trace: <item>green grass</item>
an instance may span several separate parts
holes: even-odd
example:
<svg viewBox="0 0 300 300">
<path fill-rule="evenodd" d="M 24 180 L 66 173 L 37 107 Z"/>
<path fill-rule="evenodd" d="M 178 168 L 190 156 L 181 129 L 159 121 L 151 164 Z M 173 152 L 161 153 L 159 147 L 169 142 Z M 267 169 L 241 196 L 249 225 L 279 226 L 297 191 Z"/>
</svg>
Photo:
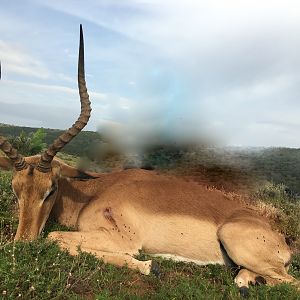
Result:
<svg viewBox="0 0 300 300">
<path fill-rule="evenodd" d="M 300 247 L 300 227 L 299 223 L 300 217 L 300 206 L 299 195 L 296 199 L 293 195 L 289 195 L 286 191 L 286 186 L 283 184 L 275 184 L 271 182 L 267 182 L 260 187 L 257 191 L 254 196 L 257 200 L 263 203 L 267 204 L 276 209 L 276 212 L 273 218 L 276 222 L 276 226 L 285 236 L 290 244 L 299 251 Z"/>
<path fill-rule="evenodd" d="M 0 264 L 1 268 L 0 279 L 0 294 L 5 299 L 142 299 L 239 299 L 238 291 L 233 282 L 235 270 L 213 265 L 200 267 L 193 264 L 175 263 L 170 261 L 158 259 L 163 271 L 161 278 L 157 278 L 153 275 L 144 276 L 126 268 L 119 268 L 105 264 L 91 255 L 83 253 L 76 257 L 72 257 L 65 252 L 60 251 L 58 246 L 43 239 L 34 242 L 9 244 L 0 251 Z M 283 284 L 272 288 L 266 286 L 250 287 L 251 299 L 299 299 L 299 295 L 291 286 Z M 299 260 L 296 259 L 291 273 L 299 277 Z"/>
<path fill-rule="evenodd" d="M 104 263 L 91 255 L 83 253 L 73 258 L 66 252 L 59 250 L 58 246 L 46 240 L 47 233 L 54 230 L 69 230 L 53 222 L 48 222 L 43 235 L 36 241 L 29 243 L 12 241 L 17 226 L 16 211 L 16 200 L 10 188 L 11 172 L 0 172 L 0 299 L 123 299 L 240 299 L 237 288 L 233 281 L 234 277 L 238 270 L 220 266 L 197 266 L 193 264 L 175 263 L 171 261 L 154 258 L 160 263 L 162 274 L 159 279 L 153 275 L 145 276 L 127 268 L 118 268 Z M 279 186 L 267 186 L 258 190 L 257 197 L 281 210 L 283 222 L 279 224 L 296 242 L 299 228 L 298 215 L 293 216 L 293 212 L 298 202 L 291 202 Z M 275 287 L 261 286 L 254 286 L 250 288 L 250 299 L 299 299 L 300 295 L 291 285 L 283 284 Z M 290 273 L 300 279 L 300 254 L 294 256 Z M 140 254 L 139 259 L 150 259 L 146 255 Z"/>
</svg>

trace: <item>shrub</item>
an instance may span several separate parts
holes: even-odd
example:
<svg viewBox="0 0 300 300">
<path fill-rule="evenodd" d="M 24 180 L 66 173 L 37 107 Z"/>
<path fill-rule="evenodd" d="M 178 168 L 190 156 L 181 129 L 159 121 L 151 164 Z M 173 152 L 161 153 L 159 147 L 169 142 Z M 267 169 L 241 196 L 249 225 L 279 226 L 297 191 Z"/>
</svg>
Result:
<svg viewBox="0 0 300 300">
<path fill-rule="evenodd" d="M 4 214 L 5 213 L 11 213 L 13 207 L 16 202 L 16 200 L 11 187 L 12 173 L 10 172 L 4 171 L 0 171 L 0 206 L 1 210 L 0 211 L 0 215 Z"/>
<path fill-rule="evenodd" d="M 17 218 L 14 217 L 14 211 L 16 204 L 17 200 L 12 191 L 11 185 L 12 173 L 8 172 L 0 171 L 0 247 L 8 241 L 12 240 L 17 226 Z"/>
<path fill-rule="evenodd" d="M 287 188 L 284 184 L 275 184 L 271 182 L 267 182 L 261 187 L 258 190 L 255 194 L 256 199 L 265 203 L 269 204 L 277 209 L 277 218 L 276 222 L 281 232 L 287 237 L 287 241 L 291 243 L 300 246 L 300 228 L 299 224 L 300 216 L 300 202 L 299 196 L 290 195 Z"/>
<path fill-rule="evenodd" d="M 25 131 L 22 131 L 19 136 L 14 137 L 10 137 L 8 140 L 12 145 L 15 148 L 21 153 L 26 156 L 34 155 L 40 153 L 46 146 L 47 145 L 43 142 L 46 135 L 46 133 L 44 129 L 41 128 L 35 131 L 36 132 L 25 133 Z"/>
</svg>

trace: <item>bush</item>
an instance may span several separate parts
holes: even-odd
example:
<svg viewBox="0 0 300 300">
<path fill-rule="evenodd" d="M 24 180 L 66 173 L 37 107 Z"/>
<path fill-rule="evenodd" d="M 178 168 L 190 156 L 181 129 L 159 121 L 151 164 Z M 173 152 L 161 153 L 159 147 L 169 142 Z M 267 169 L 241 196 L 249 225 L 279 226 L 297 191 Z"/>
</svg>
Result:
<svg viewBox="0 0 300 300">
<path fill-rule="evenodd" d="M 157 145 L 146 149 L 143 154 L 142 165 L 148 165 L 154 167 L 158 169 L 170 168 L 174 168 L 182 159 L 187 151 L 188 150 L 183 147 L 182 147 L 170 144 L 165 144 L 167 145 Z"/>
<path fill-rule="evenodd" d="M 284 184 L 275 184 L 271 182 L 268 182 L 259 188 L 255 195 L 256 199 L 265 203 L 269 204 L 277 209 L 277 218 L 276 222 L 281 232 L 287 237 L 287 242 L 300 246 L 300 228 L 299 224 L 300 216 L 300 199 L 294 195 L 290 195 L 287 188 Z"/>
<path fill-rule="evenodd" d="M 12 146 L 16 149 L 22 154 L 26 156 L 34 155 L 40 153 L 46 146 L 47 145 L 43 142 L 46 135 L 46 132 L 41 128 L 35 131 L 36 132 L 25 133 L 25 131 L 22 131 L 19 136 L 13 137 L 11 137 L 8 139 Z"/>
<path fill-rule="evenodd" d="M 12 173 L 8 172 L 0 171 L 0 248 L 4 244 L 13 239 L 17 226 L 17 218 L 14 217 L 14 210 L 16 206 L 17 201 L 15 196 L 12 191 L 11 185 Z"/>
<path fill-rule="evenodd" d="M 0 213 L 0 217 L 4 212 L 9 213 L 11 213 L 13 205 L 16 203 L 16 200 L 11 187 L 12 173 L 10 172 L 4 171 L 0 171 L 0 209 L 1 207 Z"/>
</svg>

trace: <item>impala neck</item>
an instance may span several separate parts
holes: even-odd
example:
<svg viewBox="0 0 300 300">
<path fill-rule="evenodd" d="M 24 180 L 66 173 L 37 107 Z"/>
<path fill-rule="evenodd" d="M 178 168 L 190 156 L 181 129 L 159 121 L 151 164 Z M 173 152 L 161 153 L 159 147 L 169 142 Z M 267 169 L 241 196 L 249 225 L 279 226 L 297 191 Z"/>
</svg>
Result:
<svg viewBox="0 0 300 300">
<path fill-rule="evenodd" d="M 101 185 L 102 177 L 102 176 L 98 179 L 83 181 L 74 180 L 70 180 L 62 178 L 59 181 L 59 191 L 53 207 L 51 212 L 51 216 L 55 219 L 61 224 L 70 227 L 76 228 L 77 226 L 78 217 L 83 208 L 97 195 L 101 192 Z M 106 173 L 102 175 L 105 177 Z"/>
</svg>

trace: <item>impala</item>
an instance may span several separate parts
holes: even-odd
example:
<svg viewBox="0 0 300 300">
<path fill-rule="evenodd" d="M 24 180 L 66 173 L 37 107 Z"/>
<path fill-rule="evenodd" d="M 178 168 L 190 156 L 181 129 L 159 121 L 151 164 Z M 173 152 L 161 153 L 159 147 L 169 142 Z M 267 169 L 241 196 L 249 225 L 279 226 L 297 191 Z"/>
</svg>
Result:
<svg viewBox="0 0 300 300">
<path fill-rule="evenodd" d="M 85 172 L 70 166 L 54 157 L 66 144 L 82 130 L 89 120 L 91 108 L 85 82 L 83 32 L 80 25 L 80 38 L 78 68 L 78 83 L 81 105 L 81 113 L 75 124 L 53 142 L 43 154 L 34 156 L 24 157 L 18 153 L 5 138 L 0 136 L 0 147 L 7 157 L 0 157 L 0 166 L 4 169 L 13 169 L 12 187 L 19 202 L 19 222 L 15 240 L 33 240 L 39 236 L 50 214 L 61 224 L 76 228 L 76 232 L 51 232 L 48 238 L 58 243 L 61 248 L 66 249 L 73 255 L 77 254 L 78 246 L 84 251 L 92 253 L 106 262 L 119 266 L 125 265 L 147 275 L 152 271 L 157 274 L 159 268 L 152 260 L 142 261 L 135 258 L 141 249 L 150 255 L 170 258 L 176 261 L 193 262 L 200 265 L 213 264 L 235 264 L 241 268 L 235 280 L 242 294 L 246 294 L 250 283 L 255 283 L 263 278 L 267 284 L 277 284 L 283 282 L 289 282 L 299 287 L 299 282 L 287 273 L 291 258 L 291 252 L 282 235 L 272 229 L 267 219 L 257 214 L 254 209 L 239 201 L 231 199 L 220 191 L 202 186 L 197 183 L 140 169 L 132 169 L 103 174 Z"/>
</svg>

